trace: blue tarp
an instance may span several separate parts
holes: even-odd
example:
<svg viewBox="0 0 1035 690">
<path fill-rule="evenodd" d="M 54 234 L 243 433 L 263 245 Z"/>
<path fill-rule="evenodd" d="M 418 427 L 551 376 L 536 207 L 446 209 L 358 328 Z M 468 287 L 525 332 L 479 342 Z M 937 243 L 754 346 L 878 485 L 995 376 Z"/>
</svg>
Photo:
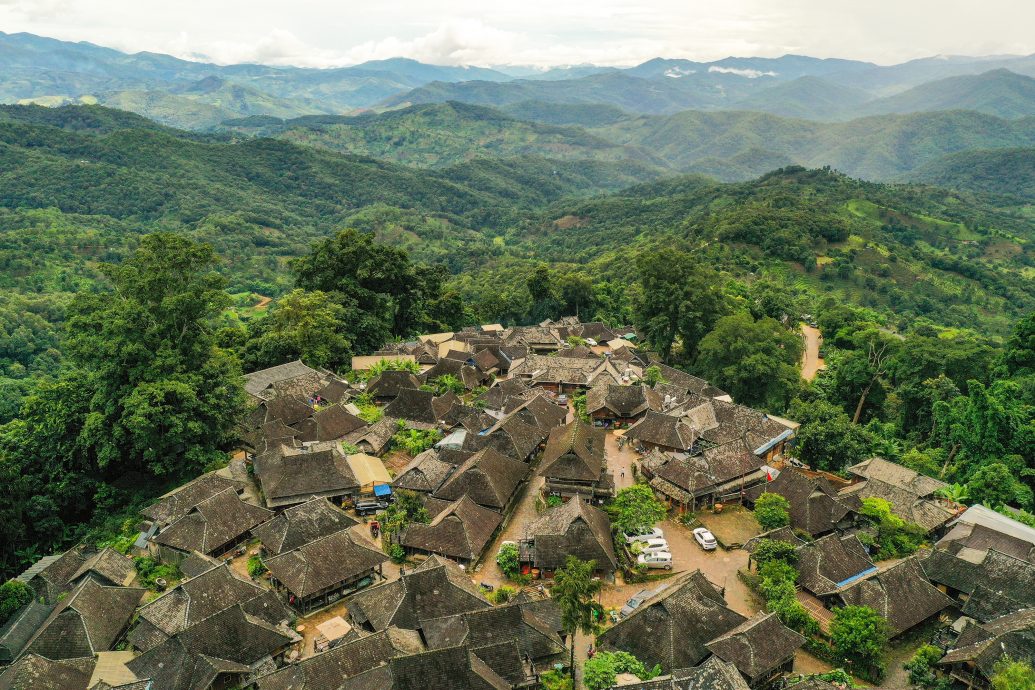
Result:
<svg viewBox="0 0 1035 690">
<path fill-rule="evenodd" d="M 878 571 L 879 569 L 875 566 L 873 566 L 836 584 L 836 588 L 841 588 L 870 574 Z"/>
<path fill-rule="evenodd" d="M 391 489 L 390 485 L 386 484 L 379 484 L 374 486 L 374 495 L 378 497 L 386 496 L 391 495 Z"/>
</svg>

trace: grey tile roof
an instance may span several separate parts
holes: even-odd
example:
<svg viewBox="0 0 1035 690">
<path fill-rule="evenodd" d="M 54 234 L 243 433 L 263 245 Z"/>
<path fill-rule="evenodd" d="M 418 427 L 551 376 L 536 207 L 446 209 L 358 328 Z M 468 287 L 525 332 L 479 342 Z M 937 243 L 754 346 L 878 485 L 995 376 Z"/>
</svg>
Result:
<svg viewBox="0 0 1035 690">
<path fill-rule="evenodd" d="M 395 398 L 402 390 L 419 388 L 421 383 L 417 376 L 407 371 L 386 370 L 368 382 L 366 392 L 376 398 Z"/>
<path fill-rule="evenodd" d="M 682 490 L 689 496 L 696 497 L 708 494 L 717 487 L 737 479 L 758 473 L 763 464 L 740 440 L 706 449 L 700 454 L 687 457 L 675 456 L 655 469 L 653 473 Z"/>
<path fill-rule="evenodd" d="M 550 478 L 596 481 L 606 467 L 605 450 L 605 438 L 606 432 L 602 429 L 596 429 L 577 419 L 567 425 L 551 431 L 543 454 L 540 474 Z"/>
<path fill-rule="evenodd" d="M 434 404 L 435 396 L 433 392 L 413 389 L 402 389 L 394 399 L 385 406 L 384 415 L 413 422 L 418 422 L 432 425 L 438 423 L 438 416 Z"/>
<path fill-rule="evenodd" d="M 502 515 L 495 511 L 477 505 L 470 497 L 464 496 L 437 514 L 429 524 L 411 524 L 401 533 L 401 542 L 403 546 L 450 557 L 468 560 L 476 560 L 488 544 L 495 529 L 502 521 Z"/>
<path fill-rule="evenodd" d="M 423 621 L 422 629 L 429 649 L 442 649 L 462 644 L 477 648 L 516 640 L 521 656 L 527 655 L 536 662 L 555 658 L 564 652 L 564 647 L 559 636 L 550 625 L 521 603 L 512 603 L 501 606 L 492 607 L 458 615 Z"/>
<path fill-rule="evenodd" d="M 432 555 L 414 570 L 408 571 L 397 580 L 364 590 L 353 595 L 349 601 L 349 614 L 357 626 L 367 626 L 379 632 L 393 626 L 406 629 L 419 629 L 424 620 L 460 614 L 492 606 L 466 573 L 455 562 Z"/>
<path fill-rule="evenodd" d="M 614 549 L 610 521 L 603 511 L 575 498 L 562 505 L 550 509 L 526 526 L 525 537 L 534 543 L 534 566 L 552 570 L 563 566 L 568 555 L 573 555 L 585 561 L 594 560 L 598 568 L 613 571 L 618 567 Z"/>
<path fill-rule="evenodd" d="M 952 604 L 952 600 L 931 584 L 928 580 L 916 557 L 910 557 L 875 575 L 857 582 L 842 591 L 840 596 L 846 605 L 860 605 L 869 607 L 888 620 L 891 636 L 896 636 L 929 618 Z"/>
<path fill-rule="evenodd" d="M 587 401 L 586 412 L 591 415 L 605 410 L 620 418 L 629 418 L 637 416 L 645 412 L 652 407 L 648 398 L 648 388 L 643 384 L 625 385 L 605 382 L 590 389 L 587 393 Z"/>
<path fill-rule="evenodd" d="M 384 416 L 373 424 L 350 433 L 344 438 L 345 442 L 356 446 L 363 450 L 365 446 L 369 447 L 369 451 L 375 455 L 381 455 L 394 435 L 398 430 L 398 420 L 389 416 Z"/>
<path fill-rule="evenodd" d="M 213 472 L 202 475 L 163 497 L 154 504 L 142 510 L 141 514 L 162 525 L 169 524 L 189 513 L 198 504 L 230 488 L 240 490 L 240 485 L 236 482 Z"/>
<path fill-rule="evenodd" d="M 456 465 L 441 460 L 439 451 L 431 448 L 415 456 L 400 473 L 393 479 L 392 486 L 396 488 L 428 493 L 435 491 L 445 480 L 448 475 L 456 469 Z"/>
<path fill-rule="evenodd" d="M 858 578 L 865 573 L 875 570 L 875 566 L 867 554 L 865 548 L 855 535 L 842 537 L 832 534 L 800 546 L 797 550 L 798 558 L 796 566 L 799 574 L 798 584 L 806 590 L 818 596 L 824 596 L 835 592 L 847 585 L 850 579 Z"/>
<path fill-rule="evenodd" d="M 498 510 L 507 506 L 529 471 L 528 465 L 521 461 L 504 455 L 491 448 L 486 448 L 476 453 L 455 469 L 435 491 L 433 496 L 445 500 L 454 501 L 466 495 L 480 505 Z"/>
<path fill-rule="evenodd" d="M 93 657 L 55 661 L 35 654 L 27 654 L 0 673 L 0 690 L 87 690 L 96 661 Z"/>
<path fill-rule="evenodd" d="M 250 395 L 258 396 L 266 389 L 276 383 L 299 377 L 319 379 L 319 372 L 303 364 L 300 360 L 291 362 L 250 373 L 245 375 L 245 389 Z"/>
<path fill-rule="evenodd" d="M 43 625 L 56 606 L 41 603 L 38 599 L 34 599 L 13 614 L 0 628 L 0 665 L 9 663 L 20 655 L 30 640 Z"/>
<path fill-rule="evenodd" d="M 961 549 L 950 542 L 932 551 L 921 563 L 927 577 L 934 582 L 970 595 L 967 605 L 974 617 L 985 620 L 1012 612 L 1020 608 L 1035 606 L 1035 564 L 991 549 L 977 552 Z"/>
<path fill-rule="evenodd" d="M 774 480 L 759 487 L 752 493 L 755 497 L 762 492 L 776 493 L 787 499 L 790 505 L 790 519 L 792 528 L 803 530 L 813 535 L 820 535 L 834 530 L 838 524 L 853 511 L 839 496 L 831 484 L 822 477 L 811 478 L 795 468 L 785 467 Z"/>
<path fill-rule="evenodd" d="M 56 606 L 42 626 L 28 643 L 25 650 L 55 660 L 91 657 L 97 652 L 110 650 L 128 624 L 146 589 L 104 586 L 92 580 L 87 580 Z"/>
<path fill-rule="evenodd" d="M 621 650 L 631 653 L 650 667 L 659 663 L 664 672 L 696 666 L 710 654 L 706 644 L 720 635 L 740 625 L 746 618 L 727 607 L 722 596 L 699 570 L 673 579 L 670 585 L 637 608 L 631 615 L 620 621 L 597 638 L 601 650 Z"/>
<path fill-rule="evenodd" d="M 110 548 L 105 548 L 88 558 L 79 569 L 69 580 L 76 583 L 81 577 L 88 576 L 99 578 L 102 583 L 118 586 L 128 586 L 136 576 L 136 572 L 133 561 L 126 556 Z"/>
<path fill-rule="evenodd" d="M 157 543 L 187 552 L 196 551 L 207 554 L 215 553 L 248 532 L 252 528 L 272 517 L 271 511 L 243 502 L 234 488 L 226 490 L 197 504 L 190 512 L 159 532 L 153 539 Z"/>
<path fill-rule="evenodd" d="M 330 441 L 339 439 L 356 430 L 366 426 L 366 422 L 358 417 L 347 412 L 342 406 L 335 404 L 319 410 L 306 419 L 296 424 L 298 440 L 303 442 L 314 441 Z"/>
<path fill-rule="evenodd" d="M 277 506 L 289 502 L 301 502 L 314 495 L 336 495 L 358 490 L 359 484 L 345 456 L 336 444 L 332 442 L 300 448 L 279 445 L 256 457 L 253 462 L 255 475 L 261 487 L 268 506 Z"/>
<path fill-rule="evenodd" d="M 843 500 L 861 503 L 863 499 L 871 497 L 881 498 L 890 502 L 893 513 L 905 520 L 919 525 L 927 531 L 931 531 L 941 526 L 956 515 L 954 507 L 947 502 L 932 497 L 936 491 L 947 486 L 944 482 L 919 474 L 912 470 L 880 458 L 873 458 L 848 468 L 849 472 L 866 480 L 842 489 L 839 494 Z"/>
<path fill-rule="evenodd" d="M 286 509 L 267 522 L 253 529 L 253 535 L 259 539 L 268 553 L 275 555 L 298 548 L 308 543 L 358 524 L 356 521 L 325 498 L 315 498 L 306 502 Z"/>
<path fill-rule="evenodd" d="M 938 661 L 938 665 L 949 665 L 965 663 L 973 664 L 977 671 L 987 679 L 991 678 L 994 673 L 994 665 L 1006 654 L 1013 660 L 1035 664 L 1035 608 L 1029 608 L 980 624 L 971 624 L 966 626 L 954 646 Z"/>
<path fill-rule="evenodd" d="M 805 637 L 784 625 L 775 613 L 764 614 L 760 613 L 706 644 L 707 649 L 724 661 L 734 664 L 751 685 L 765 679 L 777 669 L 787 658 L 792 656 L 805 642 Z"/>
<path fill-rule="evenodd" d="M 343 582 L 355 579 L 376 568 L 389 559 L 384 553 L 359 543 L 346 531 L 340 531 L 308 543 L 294 550 L 263 560 L 271 574 L 298 597 L 306 597 Z"/>
<path fill-rule="evenodd" d="M 624 435 L 628 438 L 676 450 L 685 451 L 689 450 L 698 438 L 697 433 L 679 417 L 652 411 L 647 411 L 643 418 L 630 427 Z"/>
</svg>

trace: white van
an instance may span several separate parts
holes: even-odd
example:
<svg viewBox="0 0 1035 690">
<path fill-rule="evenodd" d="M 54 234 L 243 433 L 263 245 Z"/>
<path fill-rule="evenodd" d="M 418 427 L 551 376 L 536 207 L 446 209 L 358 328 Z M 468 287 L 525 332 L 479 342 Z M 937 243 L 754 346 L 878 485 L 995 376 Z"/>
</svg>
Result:
<svg viewBox="0 0 1035 690">
<path fill-rule="evenodd" d="M 641 542 L 640 553 L 669 552 L 669 546 L 666 540 L 662 538 L 652 538 Z"/>
<path fill-rule="evenodd" d="M 672 570 L 672 554 L 669 552 L 662 551 L 658 552 L 644 553 L 639 555 L 636 562 L 649 568 L 659 568 L 668 570 Z"/>
</svg>

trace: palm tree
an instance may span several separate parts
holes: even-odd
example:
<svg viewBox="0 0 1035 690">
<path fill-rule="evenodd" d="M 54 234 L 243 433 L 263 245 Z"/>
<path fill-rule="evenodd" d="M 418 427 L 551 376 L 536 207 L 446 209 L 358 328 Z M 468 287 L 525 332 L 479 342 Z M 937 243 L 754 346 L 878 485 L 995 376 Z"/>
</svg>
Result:
<svg viewBox="0 0 1035 690">
<path fill-rule="evenodd" d="M 962 503 L 970 498 L 968 485 L 955 483 L 937 490 L 934 494 L 940 497 L 956 503 Z"/>
<path fill-rule="evenodd" d="M 597 608 L 594 598 L 601 588 L 601 580 L 593 578 L 595 561 L 583 561 L 573 556 L 568 556 L 564 567 L 556 570 L 551 595 L 557 602 L 561 612 L 561 620 L 563 628 L 571 637 L 570 660 L 570 669 L 573 685 L 575 681 L 575 665 L 574 660 L 576 631 L 587 635 L 594 633 L 596 629 L 595 613 Z"/>
</svg>

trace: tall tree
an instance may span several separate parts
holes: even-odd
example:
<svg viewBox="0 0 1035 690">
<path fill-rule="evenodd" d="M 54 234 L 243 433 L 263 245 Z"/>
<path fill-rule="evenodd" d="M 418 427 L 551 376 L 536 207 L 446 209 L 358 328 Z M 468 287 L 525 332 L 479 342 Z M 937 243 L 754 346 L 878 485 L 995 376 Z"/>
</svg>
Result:
<svg viewBox="0 0 1035 690">
<path fill-rule="evenodd" d="M 297 288 L 275 302 L 266 316 L 253 322 L 243 353 L 243 363 L 247 371 L 269 367 L 299 358 L 310 366 L 337 368 L 348 362 L 352 353 L 348 342 L 339 330 L 345 317 L 344 309 L 330 299 L 327 293 L 319 291 L 309 292 Z"/>
<path fill-rule="evenodd" d="M 570 670 L 573 681 L 575 677 L 575 667 L 574 658 L 576 633 L 591 634 L 596 631 L 596 615 L 599 609 L 594 600 L 601 587 L 601 580 L 593 578 L 594 561 L 583 561 L 574 556 L 568 556 L 564 566 L 556 571 L 551 596 L 557 603 L 561 612 L 561 622 L 563 629 L 570 635 Z"/>
<path fill-rule="evenodd" d="M 717 272 L 701 263 L 689 253 L 678 249 L 664 247 L 644 251 L 637 257 L 638 289 L 634 294 L 633 313 L 635 325 L 644 331 L 648 344 L 667 361 L 673 358 L 673 348 L 678 338 L 681 345 L 680 359 L 691 361 L 696 358 L 699 341 L 712 329 L 718 319 L 728 312 L 728 304 Z"/>
</svg>

